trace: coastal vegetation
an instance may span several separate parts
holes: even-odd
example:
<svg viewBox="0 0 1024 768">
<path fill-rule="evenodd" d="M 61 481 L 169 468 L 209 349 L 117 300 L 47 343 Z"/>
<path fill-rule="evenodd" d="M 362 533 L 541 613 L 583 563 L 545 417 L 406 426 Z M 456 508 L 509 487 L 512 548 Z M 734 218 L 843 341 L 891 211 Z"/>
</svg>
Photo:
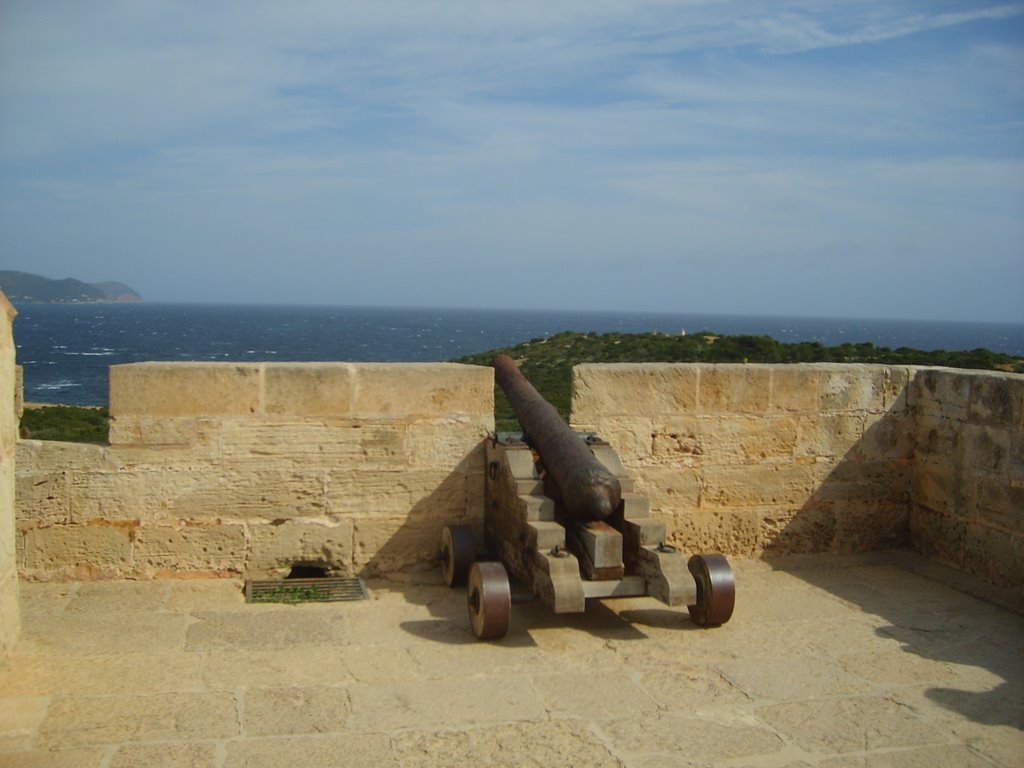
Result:
<svg viewBox="0 0 1024 768">
<path fill-rule="evenodd" d="M 826 346 L 816 342 L 784 343 L 767 336 L 742 335 L 724 336 L 709 331 L 688 335 L 565 332 L 549 337 L 537 338 L 515 345 L 459 358 L 453 362 L 488 366 L 495 354 L 507 354 L 516 360 L 524 374 L 544 397 L 567 419 L 569 414 L 572 366 L 582 363 L 664 362 L 745 363 L 804 363 L 823 362 L 939 366 L 1024 373 L 1024 360 L 984 349 L 955 352 L 918 350 L 904 347 L 895 349 L 862 343 Z M 25 409 L 21 423 L 23 435 L 39 439 L 102 443 L 107 441 L 109 413 L 104 409 L 57 405 Z M 518 424 L 504 393 L 495 388 L 495 417 L 497 431 L 517 431 Z"/>
<path fill-rule="evenodd" d="M 26 407 L 22 416 L 20 425 L 22 438 L 106 444 L 108 440 L 109 422 L 109 414 L 106 408 L 59 405 L 48 405 L 35 407 Z"/>
</svg>

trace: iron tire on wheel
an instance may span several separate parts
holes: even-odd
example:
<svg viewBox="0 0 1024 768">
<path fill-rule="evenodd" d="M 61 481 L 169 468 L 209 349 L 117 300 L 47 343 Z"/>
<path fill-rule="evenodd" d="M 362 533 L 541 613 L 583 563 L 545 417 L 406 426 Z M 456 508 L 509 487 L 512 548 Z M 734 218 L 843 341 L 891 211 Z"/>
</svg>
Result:
<svg viewBox="0 0 1024 768">
<path fill-rule="evenodd" d="M 735 583 L 732 571 L 725 557 L 720 554 L 693 555 L 688 562 L 688 567 L 695 580 L 697 589 L 696 605 L 687 606 L 692 619 L 699 626 L 714 627 L 725 623 L 732 617 L 735 601 Z"/>
<path fill-rule="evenodd" d="M 471 527 L 466 525 L 445 526 L 442 532 L 441 559 L 442 576 L 448 587 L 460 586 L 466 583 L 466 579 L 475 556 L 475 547 Z"/>
<path fill-rule="evenodd" d="M 467 597 L 470 622 L 474 635 L 481 640 L 502 638 L 507 633 L 511 611 L 511 594 L 508 576 L 505 568 L 500 562 L 477 562 L 472 565 L 468 576 Z"/>
</svg>

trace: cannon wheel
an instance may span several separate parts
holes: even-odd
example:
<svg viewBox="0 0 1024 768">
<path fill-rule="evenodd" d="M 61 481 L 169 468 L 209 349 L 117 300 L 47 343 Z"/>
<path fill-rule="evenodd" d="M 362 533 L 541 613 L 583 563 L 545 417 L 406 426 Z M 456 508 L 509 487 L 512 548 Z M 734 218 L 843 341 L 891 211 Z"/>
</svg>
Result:
<svg viewBox="0 0 1024 768">
<path fill-rule="evenodd" d="M 477 638 L 483 640 L 501 638 L 507 633 L 511 610 L 511 593 L 507 571 L 500 562 L 478 562 L 473 564 L 469 572 L 467 594 L 469 616 L 472 629 Z"/>
<path fill-rule="evenodd" d="M 445 526 L 442 532 L 441 555 L 441 566 L 443 579 L 448 587 L 464 585 L 475 556 L 475 548 L 471 527 L 466 525 Z"/>
<path fill-rule="evenodd" d="M 725 557 L 720 554 L 693 555 L 688 562 L 688 567 L 695 580 L 697 589 L 696 605 L 687 606 L 692 619 L 699 626 L 718 626 L 727 622 L 732 616 L 735 600 L 735 583 L 733 573 Z"/>
</svg>

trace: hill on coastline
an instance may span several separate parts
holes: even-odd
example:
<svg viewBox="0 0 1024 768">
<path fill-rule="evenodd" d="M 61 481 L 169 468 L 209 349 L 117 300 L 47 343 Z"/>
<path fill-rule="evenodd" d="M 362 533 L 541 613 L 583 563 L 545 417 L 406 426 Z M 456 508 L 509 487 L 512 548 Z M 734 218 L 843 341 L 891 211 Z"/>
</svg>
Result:
<svg viewBox="0 0 1024 768">
<path fill-rule="evenodd" d="M 56 280 L 29 273 L 14 271 L 0 271 L 0 288 L 11 303 L 86 303 L 141 302 L 142 298 L 138 293 L 123 283 L 113 281 L 92 284 L 71 278 Z"/>
</svg>

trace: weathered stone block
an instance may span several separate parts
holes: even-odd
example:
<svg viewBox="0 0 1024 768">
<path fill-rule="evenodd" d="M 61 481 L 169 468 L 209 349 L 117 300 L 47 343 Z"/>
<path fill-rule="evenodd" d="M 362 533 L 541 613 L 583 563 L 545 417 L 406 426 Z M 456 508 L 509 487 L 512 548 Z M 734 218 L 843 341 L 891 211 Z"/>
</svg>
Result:
<svg viewBox="0 0 1024 768">
<path fill-rule="evenodd" d="M 762 365 L 738 365 L 724 364 L 713 366 L 703 366 L 700 371 L 699 390 L 699 408 L 701 412 L 718 412 L 763 413 L 768 410 L 771 399 L 771 387 L 772 371 L 771 367 Z"/>
<path fill-rule="evenodd" d="M 988 425 L 1021 428 L 1024 411 L 1024 387 L 1018 374 L 977 374 L 970 377 L 971 392 L 968 417 L 970 421 Z"/>
<path fill-rule="evenodd" d="M 963 566 L 964 554 L 967 526 L 962 518 L 937 511 L 915 502 L 911 508 L 909 523 L 911 543 L 916 551 L 940 563 L 959 568 Z"/>
<path fill-rule="evenodd" d="M 158 471 L 118 472 L 86 471 L 71 473 L 68 486 L 70 516 L 75 523 L 97 519 L 117 520 L 134 519 L 151 519 L 166 511 L 164 488 L 165 473 Z"/>
<path fill-rule="evenodd" d="M 671 512 L 687 509 L 697 509 L 701 500 L 701 482 L 700 473 L 693 469 L 653 467 L 646 467 L 635 474 L 638 493 L 647 497 L 651 510 Z"/>
<path fill-rule="evenodd" d="M 873 460 L 884 459 L 899 461 L 909 461 L 914 455 L 914 423 L 907 415 L 894 414 L 891 411 L 881 415 L 874 414 L 867 417 L 863 434 L 853 453 L 861 459 Z"/>
<path fill-rule="evenodd" d="M 963 518 L 969 515 L 973 506 L 970 502 L 975 496 L 974 484 L 965 477 L 961 469 L 955 466 L 924 465 L 915 467 L 911 479 L 911 499 L 913 504 L 923 506 L 937 513 Z"/>
<path fill-rule="evenodd" d="M 299 466 L 292 468 L 269 461 L 248 465 L 164 473 L 160 487 L 162 516 L 185 519 L 216 518 L 265 518 L 314 517 L 324 515 L 328 508 L 327 494 L 328 472 L 312 468 L 307 470 Z"/>
<path fill-rule="evenodd" d="M 412 511 L 451 516 L 464 514 L 467 496 L 465 473 L 456 471 L 447 473 L 434 470 L 380 471 L 362 471 L 342 470 L 330 474 L 327 496 L 328 505 L 331 515 L 351 515 L 355 517 L 389 516 L 407 514 Z"/>
<path fill-rule="evenodd" d="M 834 507 L 829 504 L 808 504 L 797 507 L 774 506 L 762 511 L 760 518 L 760 541 L 762 549 L 773 554 L 789 554 L 833 551 L 836 538 L 836 519 Z"/>
<path fill-rule="evenodd" d="M 788 417 L 747 416 L 743 417 L 725 415 L 704 423 L 705 428 L 703 461 L 708 464 L 791 463 L 796 449 L 799 431 L 797 419 Z"/>
<path fill-rule="evenodd" d="M 355 383 L 353 411 L 362 418 L 413 418 L 460 414 L 493 415 L 493 368 L 447 363 L 376 364 L 367 363 L 354 365 Z"/>
<path fill-rule="evenodd" d="M 388 424 L 350 422 L 326 423 L 309 421 L 257 420 L 225 420 L 222 426 L 221 455 L 225 462 L 263 461 L 267 464 L 301 466 L 304 470 L 336 468 L 340 466 L 393 468 L 407 465 L 406 425 L 397 422 Z"/>
<path fill-rule="evenodd" d="M 611 416 L 643 417 L 692 411 L 696 408 L 700 366 L 656 363 L 630 363 L 626 364 L 580 364 L 573 368 L 572 393 L 573 421 L 588 421 L 603 420 Z"/>
<path fill-rule="evenodd" d="M 110 412 L 115 418 L 122 415 L 177 416 L 247 415 L 260 412 L 262 404 L 262 365 L 233 363 L 146 362 L 110 366 Z"/>
<path fill-rule="evenodd" d="M 808 416 L 800 418 L 797 424 L 797 432 L 794 448 L 794 456 L 801 458 L 811 458 L 838 459 L 844 456 L 856 446 L 863 436 L 865 425 L 865 415 L 858 413 L 853 414 L 823 414 L 816 416 Z"/>
<path fill-rule="evenodd" d="M 784 507 L 799 506 L 810 499 L 816 486 L 816 477 L 812 467 L 797 465 L 751 465 L 735 467 L 721 467 L 705 466 L 703 472 L 704 488 L 701 498 L 701 506 L 708 509 L 722 508 L 779 506 Z"/>
<path fill-rule="evenodd" d="M 253 523 L 249 525 L 251 540 L 251 550 L 246 565 L 249 572 L 291 568 L 295 564 L 318 565 L 339 571 L 352 572 L 353 521 L 347 519 L 334 522 L 283 520 L 265 524 Z"/>
<path fill-rule="evenodd" d="M 708 452 L 707 441 L 713 438 L 718 423 L 705 417 L 694 416 L 669 418 L 658 422 L 650 437 L 650 461 L 661 465 L 680 466 L 693 466 L 701 461 Z"/>
<path fill-rule="evenodd" d="M 905 503 L 872 500 L 858 501 L 849 499 L 836 501 L 833 506 L 835 518 L 835 531 L 832 551 L 847 553 L 856 553 L 904 546 L 908 539 L 909 510 Z"/>
<path fill-rule="evenodd" d="M 917 415 L 914 426 L 915 439 L 915 461 L 919 464 L 926 463 L 943 465 L 959 462 L 962 450 L 961 443 L 962 422 L 937 417 L 929 411 Z"/>
<path fill-rule="evenodd" d="M 168 416 L 130 415 L 126 414 L 110 418 L 108 442 L 113 446 L 132 446 L 141 445 L 157 447 L 174 446 L 190 447 L 199 443 L 199 431 L 198 418 L 187 416 Z"/>
<path fill-rule="evenodd" d="M 157 569 L 164 571 L 224 571 L 243 572 L 246 550 L 245 528 L 239 524 L 227 524 L 198 521 L 180 521 L 175 524 L 153 525 L 143 525 L 136 529 L 132 547 L 134 568 L 146 571 Z"/>
<path fill-rule="evenodd" d="M 47 440 L 19 440 L 14 455 L 19 474 L 30 471 L 59 472 L 72 468 L 79 469 L 113 471 L 119 469 L 122 464 L 118 457 L 106 447 L 98 445 Z"/>
<path fill-rule="evenodd" d="M 418 468 L 451 468 L 464 462 L 476 464 L 482 469 L 484 460 L 483 441 L 494 428 L 493 417 L 486 419 L 465 417 L 449 419 L 412 422 L 406 426 L 407 460 L 409 465 Z"/>
<path fill-rule="evenodd" d="M 911 474 L 910 465 L 884 461 L 845 461 L 836 465 L 814 492 L 814 500 L 831 501 L 889 501 L 895 503 L 906 503 L 909 499 L 909 491 Z"/>
<path fill-rule="evenodd" d="M 983 524 L 968 523 L 965 528 L 963 566 L 967 572 L 980 576 L 991 584 L 1020 593 L 1024 588 L 1024 535 L 1008 532 Z"/>
<path fill-rule="evenodd" d="M 62 472 L 24 472 L 18 471 L 14 487 L 17 504 L 17 517 L 19 521 L 26 521 L 56 523 L 66 523 L 71 521 L 69 482 L 68 476 Z"/>
<path fill-rule="evenodd" d="M 365 576 L 375 576 L 437 569 L 437 555 L 440 550 L 442 529 L 445 525 L 458 524 L 471 524 L 472 520 L 449 513 L 449 516 L 420 514 L 373 518 L 357 518 L 353 520 L 354 530 L 354 542 L 353 557 L 357 572 Z"/>
<path fill-rule="evenodd" d="M 850 411 L 873 412 L 883 412 L 886 408 L 886 394 L 890 392 L 889 379 L 889 369 L 883 366 L 864 365 L 825 365 L 820 367 L 822 374 L 822 393 L 819 407 L 826 412 L 846 412 Z"/>
<path fill-rule="evenodd" d="M 966 424 L 962 427 L 963 460 L 971 467 L 987 472 L 1001 473 L 1006 470 L 1010 457 L 1010 432 L 1005 428 L 984 425 Z"/>
<path fill-rule="evenodd" d="M 1024 483 L 1012 481 L 1008 482 L 1004 477 L 982 477 L 977 481 L 978 497 L 977 510 L 979 519 L 985 523 L 1012 533 L 1024 534 Z"/>
<path fill-rule="evenodd" d="M 962 371 L 954 371 L 946 369 L 927 368 L 917 370 L 911 386 L 916 394 L 916 404 L 921 411 L 928 413 L 934 418 L 966 421 L 971 389 L 970 377 Z"/>
<path fill-rule="evenodd" d="M 775 366 L 771 373 L 771 410 L 791 412 L 817 412 L 820 403 L 822 370 L 813 366 Z"/>
<path fill-rule="evenodd" d="M 752 557 L 761 550 L 759 523 L 759 514 L 754 510 L 699 512 L 683 512 L 672 516 L 668 539 L 670 543 L 689 554 L 697 553 L 720 552 L 729 555 Z"/>
<path fill-rule="evenodd" d="M 77 524 L 32 528 L 25 531 L 24 540 L 24 564 L 27 569 L 56 569 L 83 566 L 89 571 L 100 573 L 112 569 L 117 572 L 127 570 L 131 563 L 130 539 L 133 526 L 102 524 Z"/>
<path fill-rule="evenodd" d="M 264 363 L 264 411 L 269 415 L 347 417 L 351 415 L 356 367 L 350 363 Z"/>
</svg>

